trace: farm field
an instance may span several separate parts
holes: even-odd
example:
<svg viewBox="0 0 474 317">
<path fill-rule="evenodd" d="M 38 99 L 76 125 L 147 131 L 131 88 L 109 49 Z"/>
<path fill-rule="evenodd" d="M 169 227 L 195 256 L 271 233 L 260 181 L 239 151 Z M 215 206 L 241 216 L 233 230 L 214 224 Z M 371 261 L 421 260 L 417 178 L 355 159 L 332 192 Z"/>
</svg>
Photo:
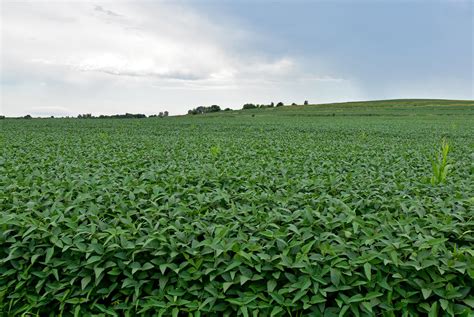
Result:
<svg viewBox="0 0 474 317">
<path fill-rule="evenodd" d="M 394 100 L 390 101 L 298 106 L 222 112 L 202 115 L 138 119 L 0 119 L 0 315 L 11 316 L 137 316 L 417 316 L 472 315 L 474 303 L 474 101 Z M 447 175 L 433 179 L 432 161 L 438 161 L 443 139 L 449 144 Z"/>
</svg>

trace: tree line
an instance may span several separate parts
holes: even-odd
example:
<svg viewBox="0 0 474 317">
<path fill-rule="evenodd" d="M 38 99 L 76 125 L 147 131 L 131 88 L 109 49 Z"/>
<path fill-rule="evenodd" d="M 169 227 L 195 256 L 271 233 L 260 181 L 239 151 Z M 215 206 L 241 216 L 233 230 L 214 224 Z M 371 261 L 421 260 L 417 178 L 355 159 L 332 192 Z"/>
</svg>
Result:
<svg viewBox="0 0 474 317">
<path fill-rule="evenodd" d="M 125 119 L 134 118 L 136 119 L 147 118 L 146 114 L 134 114 L 130 113 L 110 115 L 104 115 L 94 116 L 89 113 L 84 114 L 80 114 L 76 117 L 64 116 L 66 117 L 58 117 L 61 118 L 66 118 L 89 119 Z M 155 114 L 148 116 L 150 118 L 157 117 L 162 118 L 170 116 L 168 111 L 163 112 L 159 112 L 159 114 Z M 18 117 L 11 117 L 11 119 L 31 119 L 35 118 L 28 114 L 24 116 Z M 0 114 L 0 119 L 6 119 L 6 116 Z M 46 118 L 55 118 L 53 115 Z M 45 118 L 43 117 L 37 117 L 40 118 Z"/>
<path fill-rule="evenodd" d="M 221 109 L 220 106 L 216 105 L 211 105 L 213 106 L 201 106 L 188 110 L 188 114 L 190 115 L 194 115 L 208 113 L 217 112 L 222 111 Z M 274 102 L 269 103 L 271 104 L 259 104 L 247 103 L 243 105 L 242 110 L 254 109 L 263 108 L 267 108 L 280 107 L 284 106 L 284 102 L 278 102 L 275 106 Z M 304 105 L 308 105 L 310 103 L 306 100 L 305 99 L 304 104 Z M 227 108 L 223 110 L 223 111 L 229 111 L 232 109 L 228 108 Z M 290 104 L 293 106 L 298 105 L 295 103 Z"/>
<path fill-rule="evenodd" d="M 220 106 L 216 105 L 212 105 L 207 107 L 205 106 L 201 106 L 188 110 L 188 114 L 194 115 L 198 114 L 202 114 L 207 113 L 217 112 L 221 111 L 221 110 Z M 227 111 L 231 109 L 227 108 L 224 110 Z"/>
<path fill-rule="evenodd" d="M 89 119 L 93 118 L 106 119 L 126 119 L 133 118 L 137 119 L 146 118 L 148 117 L 144 114 L 140 114 L 124 113 L 126 114 L 105 115 L 94 116 L 91 114 L 80 114 L 76 117 L 79 119 Z M 164 117 L 168 117 L 169 114 L 167 110 L 163 112 L 159 112 L 159 114 L 158 115 L 154 114 L 149 116 L 150 118 L 154 117 L 158 117 L 162 118 Z"/>
<path fill-rule="evenodd" d="M 94 116 L 89 113 L 84 114 L 80 114 L 76 117 L 79 119 L 117 119 L 115 118 L 122 119 L 135 118 L 139 119 L 148 117 L 144 114 L 134 114 L 130 113 L 110 115 L 104 115 Z M 216 105 L 212 105 L 210 106 L 199 106 L 195 108 L 188 110 L 188 115 L 195 115 L 200 114 L 217 112 L 224 111 L 231 111 L 231 108 L 225 108 L 223 111 L 220 106 Z M 279 102 L 275 105 L 273 101 L 269 104 L 259 104 L 247 103 L 243 105 L 242 110 L 265 108 L 281 107 L 284 106 L 283 102 Z M 157 117 L 162 118 L 170 116 L 168 111 L 158 112 L 160 113 L 147 116 L 150 118 Z M 32 119 L 33 117 L 29 114 L 22 117 L 16 117 L 16 119 Z M 309 104 L 307 100 L 304 100 L 304 106 Z M 6 117 L 0 114 L 0 119 L 5 119 Z M 295 103 L 290 104 L 293 106 L 298 105 Z M 64 118 L 70 118 L 68 115 Z M 54 119 L 54 116 L 49 117 Z"/>
</svg>

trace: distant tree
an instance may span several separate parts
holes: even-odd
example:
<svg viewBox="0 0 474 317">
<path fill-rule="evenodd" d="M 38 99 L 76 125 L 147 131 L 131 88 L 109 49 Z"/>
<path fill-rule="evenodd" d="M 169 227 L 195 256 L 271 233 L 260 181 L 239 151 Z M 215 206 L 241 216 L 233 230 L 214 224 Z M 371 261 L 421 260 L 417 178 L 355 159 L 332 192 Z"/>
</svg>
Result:
<svg viewBox="0 0 474 317">
<path fill-rule="evenodd" d="M 231 111 L 231 109 L 229 108 L 225 108 L 224 111 Z"/>
<path fill-rule="evenodd" d="M 294 106 L 298 105 L 297 104 L 293 102 L 291 105 Z"/>
<path fill-rule="evenodd" d="M 270 107 L 274 107 L 274 102 L 271 102 L 269 106 Z"/>
<path fill-rule="evenodd" d="M 244 104 L 242 109 L 244 110 L 251 109 L 255 109 L 256 107 L 255 105 L 251 103 L 246 103 L 248 104 Z"/>
<path fill-rule="evenodd" d="M 304 104 L 304 105 L 308 105 L 309 104 L 307 99 L 306 101 L 305 99 Z"/>
<path fill-rule="evenodd" d="M 169 115 L 168 111 L 163 111 L 165 112 L 159 112 L 158 117 L 163 118 L 163 117 L 167 117 Z"/>
<path fill-rule="evenodd" d="M 213 105 L 208 108 L 208 112 L 217 112 L 221 111 L 221 110 L 220 106 L 216 105 Z"/>
<path fill-rule="evenodd" d="M 119 115 L 121 114 L 115 115 L 110 116 L 110 117 L 115 118 L 146 118 L 146 115 L 144 114 L 139 114 L 125 113 L 125 115 Z"/>
<path fill-rule="evenodd" d="M 0 115 L 0 119 L 5 119 L 5 116 L 4 115 Z"/>
<path fill-rule="evenodd" d="M 27 119 L 32 119 L 32 116 L 28 114 L 29 115 L 26 115 L 22 118 Z"/>
<path fill-rule="evenodd" d="M 276 105 L 276 107 L 280 107 L 284 106 L 283 102 L 278 102 Z"/>
<path fill-rule="evenodd" d="M 128 119 L 133 118 L 137 119 L 144 118 L 148 117 L 144 114 L 139 114 L 125 113 L 125 114 L 105 115 L 100 115 L 97 117 L 95 117 L 90 114 L 81 114 L 76 118 L 82 119 L 93 118 L 93 119 L 97 118 L 104 119 Z"/>
<path fill-rule="evenodd" d="M 193 109 L 189 110 L 188 109 L 188 114 L 192 115 L 208 113 L 221 111 L 221 110 L 220 106 L 216 105 L 213 105 L 208 107 L 204 106 L 199 106 Z"/>
</svg>

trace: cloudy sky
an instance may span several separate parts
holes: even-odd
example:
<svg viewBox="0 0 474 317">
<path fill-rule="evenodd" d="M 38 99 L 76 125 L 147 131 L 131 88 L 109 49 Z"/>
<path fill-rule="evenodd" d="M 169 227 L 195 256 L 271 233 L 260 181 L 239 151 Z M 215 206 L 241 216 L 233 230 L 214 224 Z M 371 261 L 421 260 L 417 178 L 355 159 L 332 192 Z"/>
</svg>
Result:
<svg viewBox="0 0 474 317">
<path fill-rule="evenodd" d="M 386 0 L 344 1 L 144 1 L 1 1 L 1 95 L 0 114 L 11 116 L 30 114 L 36 116 L 57 115 L 136 113 L 152 114 L 167 110 L 172 114 L 181 114 L 196 106 L 218 104 L 223 107 L 240 108 L 243 103 L 302 102 L 306 99 L 313 103 L 394 98 L 430 98 L 473 99 L 473 2 L 468 0 L 422 1 Z"/>
</svg>

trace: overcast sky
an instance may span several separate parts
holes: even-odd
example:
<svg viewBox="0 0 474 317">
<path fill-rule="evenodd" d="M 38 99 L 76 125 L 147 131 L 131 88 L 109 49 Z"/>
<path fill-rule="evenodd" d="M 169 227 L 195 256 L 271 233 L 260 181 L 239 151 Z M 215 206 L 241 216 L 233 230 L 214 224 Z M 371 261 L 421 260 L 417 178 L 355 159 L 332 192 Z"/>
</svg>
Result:
<svg viewBox="0 0 474 317">
<path fill-rule="evenodd" d="M 181 114 L 196 106 L 217 104 L 223 107 L 240 108 L 245 102 L 266 103 L 282 101 L 286 103 L 309 101 L 313 103 L 396 98 L 428 98 L 473 99 L 473 1 L 403 1 L 399 0 L 345 1 L 186 1 L 1 1 L 1 101 L 0 114 L 11 116 L 30 114 L 36 116 L 57 115 L 136 113 L 152 114 L 167 110 L 172 114 Z"/>
</svg>

